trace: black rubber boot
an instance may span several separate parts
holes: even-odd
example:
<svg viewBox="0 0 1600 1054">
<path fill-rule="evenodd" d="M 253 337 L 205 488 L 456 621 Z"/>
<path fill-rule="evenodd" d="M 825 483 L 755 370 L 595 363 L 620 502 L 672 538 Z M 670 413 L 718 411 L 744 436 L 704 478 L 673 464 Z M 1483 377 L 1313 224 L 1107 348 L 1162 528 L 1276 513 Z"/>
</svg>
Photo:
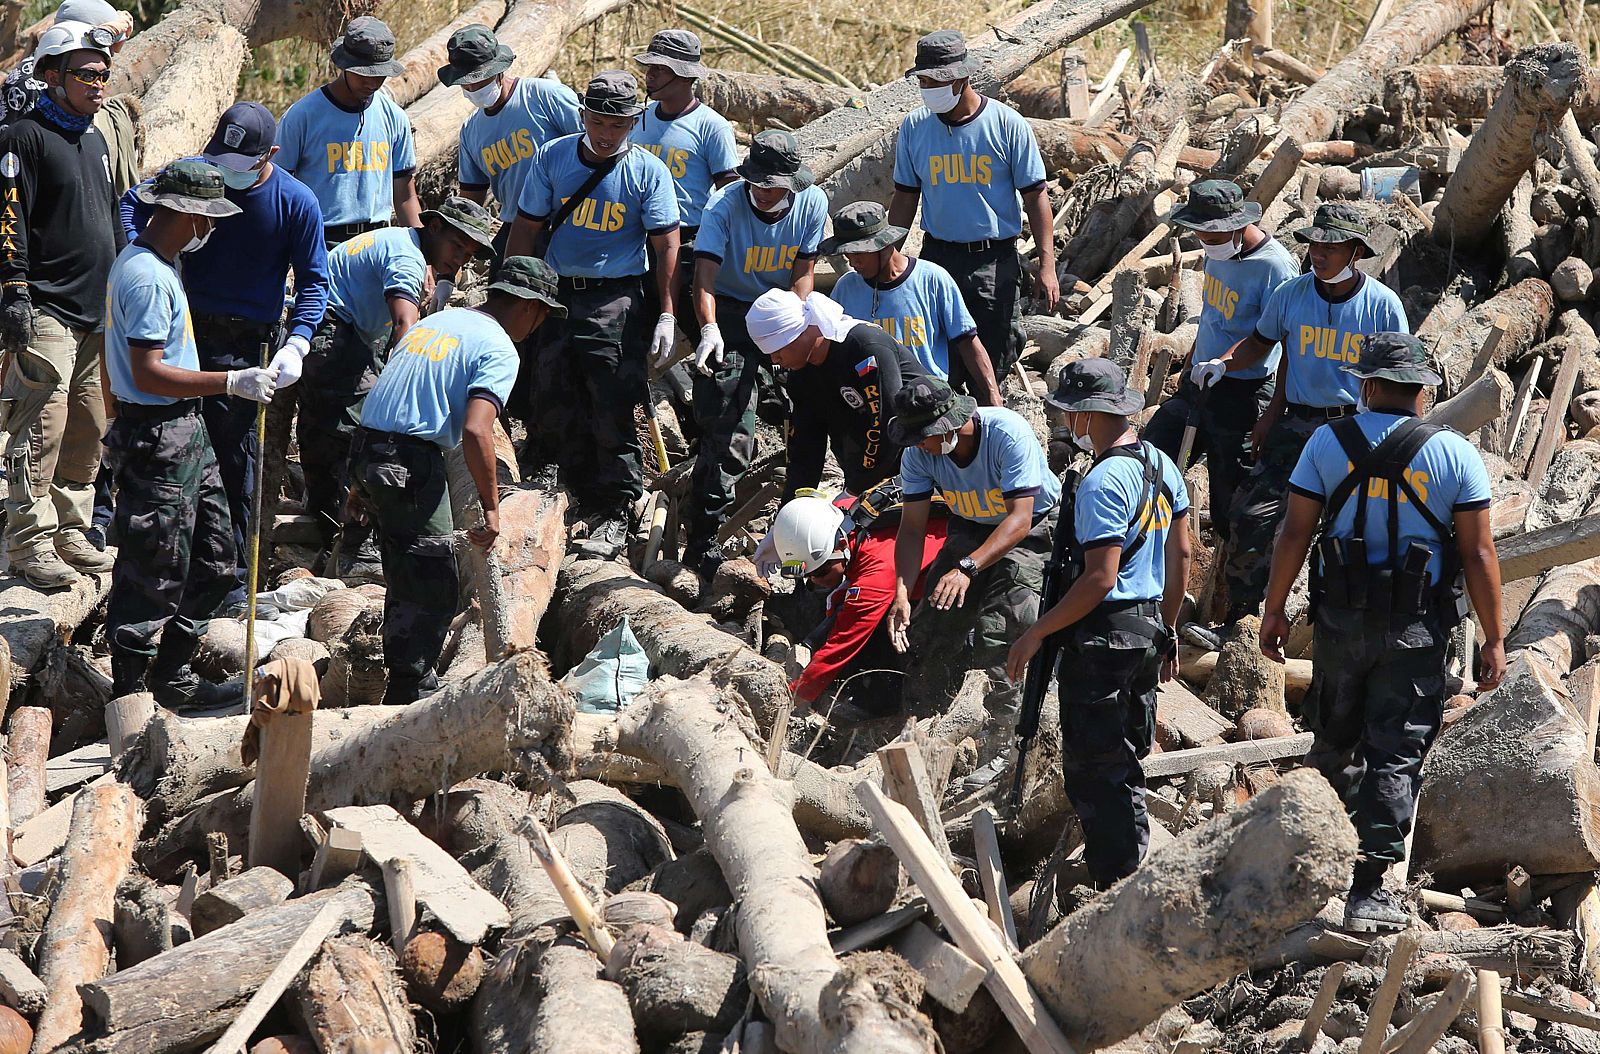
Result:
<svg viewBox="0 0 1600 1054">
<path fill-rule="evenodd" d="M 146 676 L 150 661 L 149 656 L 113 649 L 111 658 L 113 674 L 112 698 L 117 698 L 146 690 Z"/>
<path fill-rule="evenodd" d="M 163 632 L 156 656 L 150 666 L 147 680 L 158 703 L 170 709 L 197 708 L 210 708 L 244 701 L 242 689 L 233 689 L 204 680 L 191 668 L 190 661 L 198 645 L 198 639 L 190 635 L 174 632 L 170 625 Z"/>
</svg>

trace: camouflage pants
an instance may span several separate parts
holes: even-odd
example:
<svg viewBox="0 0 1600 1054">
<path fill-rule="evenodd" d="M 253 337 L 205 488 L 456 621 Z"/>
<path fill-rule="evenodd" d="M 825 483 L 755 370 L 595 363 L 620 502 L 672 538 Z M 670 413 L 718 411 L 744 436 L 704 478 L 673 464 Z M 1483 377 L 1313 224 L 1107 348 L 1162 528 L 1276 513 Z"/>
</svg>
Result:
<svg viewBox="0 0 1600 1054">
<path fill-rule="evenodd" d="M 58 532 L 85 529 L 90 525 L 94 501 L 93 484 L 101 462 L 101 440 L 107 424 L 100 368 L 104 333 L 70 330 L 48 313 L 34 310 L 36 337 L 31 346 L 14 355 L 0 393 L 6 436 L 5 454 L 7 478 L 5 548 L 11 558 L 52 548 Z"/>
<path fill-rule="evenodd" d="M 528 439 L 523 458 L 531 470 L 554 462 L 579 502 L 595 510 L 622 511 L 639 498 L 643 490 L 642 456 L 633 413 L 647 398 L 646 365 L 648 333 L 655 320 L 644 318 L 640 277 L 590 281 L 580 290 L 572 280 L 562 279 L 559 297 L 568 310 L 567 318 L 549 318 L 534 335 L 535 349 L 527 387 Z"/>
<path fill-rule="evenodd" d="M 1323 604 L 1314 624 L 1315 663 L 1312 684 L 1303 704 L 1304 724 L 1316 737 L 1304 763 L 1319 770 L 1340 795 L 1356 829 L 1361 847 L 1355 874 L 1357 884 L 1373 885 L 1389 865 L 1402 859 L 1414 815 L 1424 757 L 1441 728 L 1448 632 L 1439 618 L 1342 609 Z"/>
<path fill-rule="evenodd" d="M 1057 674 L 1065 790 L 1085 829 L 1085 862 L 1095 883 L 1102 889 L 1134 872 L 1143 858 L 1149 842 L 1149 823 L 1144 800 L 1145 779 L 1140 761 L 1152 751 L 1159 661 L 1152 637 L 1097 625 L 1094 614 L 1077 626 L 1061 651 Z M 1160 630 L 1158 613 L 1148 623 L 1152 635 Z"/>
<path fill-rule="evenodd" d="M 233 531 L 216 458 L 197 401 L 191 400 L 168 406 L 146 407 L 123 404 L 105 439 L 105 455 L 117 487 L 114 527 L 118 548 L 108 600 L 106 630 L 115 666 L 120 669 L 132 659 L 142 660 L 157 653 L 156 636 L 161 635 L 159 662 L 174 668 L 184 663 L 233 585 L 236 562 Z"/>
<path fill-rule="evenodd" d="M 997 240 L 981 251 L 971 251 L 957 244 L 926 236 L 921 257 L 938 264 L 950 273 L 961 293 L 963 301 L 976 326 L 977 334 L 989 357 L 997 383 L 1003 386 L 1006 374 L 1021 355 L 1026 339 L 1021 326 L 1022 270 L 1014 239 Z M 969 392 L 971 380 L 959 355 L 952 355 L 948 366 L 950 387 Z"/>
<path fill-rule="evenodd" d="M 1258 615 L 1266 591 L 1275 539 L 1287 504 L 1288 481 L 1311 435 L 1324 421 L 1285 414 L 1272 426 L 1260 457 L 1235 493 L 1230 514 L 1232 540 L 1223 569 L 1228 590 L 1230 624 L 1246 614 Z"/>
<path fill-rule="evenodd" d="M 735 484 L 748 469 L 755 452 L 756 403 L 767 369 L 765 357 L 748 337 L 744 317 L 749 305 L 727 298 L 718 298 L 718 323 L 725 342 L 725 359 L 710 378 L 696 371 L 693 383 L 694 419 L 700 438 L 690 483 L 691 503 L 687 518 L 690 554 L 703 553 L 712 545 L 733 504 Z"/>
<path fill-rule="evenodd" d="M 419 686 L 438 660 L 458 601 L 459 584 L 451 536 L 453 525 L 444 452 L 429 441 L 361 429 L 357 433 L 351 456 L 351 475 L 356 491 L 367 506 L 376 525 L 387 587 L 383 627 L 384 657 L 389 676 L 384 703 L 399 706 L 417 699 Z"/>
<path fill-rule="evenodd" d="M 1225 378 L 1204 394 L 1186 379 L 1175 394 L 1162 403 L 1143 430 L 1143 437 L 1176 461 L 1181 449 L 1183 434 L 1192 417 L 1197 429 L 1188 464 L 1178 466 L 1184 472 L 1203 456 L 1207 460 L 1209 504 L 1214 529 L 1226 540 L 1230 530 L 1229 514 L 1236 491 L 1248 474 L 1251 458 L 1250 433 L 1273 394 L 1273 378 L 1250 380 Z"/>
<path fill-rule="evenodd" d="M 1021 632 L 1038 619 L 1044 569 L 1053 536 L 1053 519 L 1046 515 L 1023 540 L 996 563 L 978 572 L 969 585 L 962 605 L 941 612 L 925 601 L 915 607 L 909 632 L 911 661 L 905 685 L 907 709 L 919 714 L 942 711 L 954 696 L 969 669 L 987 669 L 992 683 L 984 704 L 998 722 L 981 747 L 985 761 L 1007 751 L 1021 699 L 1021 685 L 1011 685 L 1004 670 L 1008 651 Z M 986 541 L 995 527 L 952 516 L 945 544 L 925 574 L 926 589 L 930 594 L 939 580 Z"/>
<path fill-rule="evenodd" d="M 362 405 L 381 368 L 380 350 L 363 343 L 355 328 L 329 314 L 314 336 L 311 351 L 305 359 L 302 379 L 299 384 L 299 410 L 297 437 L 306 486 L 306 513 L 318 517 L 325 549 L 343 520 L 343 508 L 348 491 L 351 439 L 360 422 Z"/>
</svg>

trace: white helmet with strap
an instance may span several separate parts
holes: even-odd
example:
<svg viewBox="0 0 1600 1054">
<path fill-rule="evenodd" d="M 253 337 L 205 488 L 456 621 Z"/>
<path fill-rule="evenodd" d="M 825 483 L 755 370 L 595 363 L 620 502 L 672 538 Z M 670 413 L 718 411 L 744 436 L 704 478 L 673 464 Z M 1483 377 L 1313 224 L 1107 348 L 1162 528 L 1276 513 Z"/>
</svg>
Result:
<svg viewBox="0 0 1600 1054">
<path fill-rule="evenodd" d="M 830 561 L 849 558 L 845 535 L 842 529 L 846 514 L 830 501 L 815 492 L 802 491 L 780 509 L 772 524 L 771 535 L 773 545 L 780 560 L 782 573 L 791 577 L 803 577 L 813 573 Z"/>
<path fill-rule="evenodd" d="M 75 21 L 60 21 L 45 30 L 41 35 L 33 56 L 36 62 L 82 50 L 88 50 L 100 53 L 110 62 L 111 56 L 111 47 L 116 35 L 106 28 Z"/>
</svg>

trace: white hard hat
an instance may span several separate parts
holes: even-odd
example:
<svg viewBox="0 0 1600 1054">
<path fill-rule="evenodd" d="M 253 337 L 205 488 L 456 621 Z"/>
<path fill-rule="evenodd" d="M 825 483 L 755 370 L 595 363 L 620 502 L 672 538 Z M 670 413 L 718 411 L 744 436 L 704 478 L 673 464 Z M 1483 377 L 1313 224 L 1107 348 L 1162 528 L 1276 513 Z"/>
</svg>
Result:
<svg viewBox="0 0 1600 1054">
<path fill-rule="evenodd" d="M 784 574 L 797 577 L 811 574 L 830 561 L 845 558 L 847 554 L 841 530 L 845 513 L 825 498 L 813 495 L 802 495 L 794 498 L 780 509 L 773 523 L 771 537 Z"/>
<path fill-rule="evenodd" d="M 113 37 L 109 30 L 88 23 L 72 21 L 61 21 L 51 26 L 41 35 L 33 57 L 39 61 L 81 50 L 91 50 L 101 54 L 110 62 Z"/>
</svg>

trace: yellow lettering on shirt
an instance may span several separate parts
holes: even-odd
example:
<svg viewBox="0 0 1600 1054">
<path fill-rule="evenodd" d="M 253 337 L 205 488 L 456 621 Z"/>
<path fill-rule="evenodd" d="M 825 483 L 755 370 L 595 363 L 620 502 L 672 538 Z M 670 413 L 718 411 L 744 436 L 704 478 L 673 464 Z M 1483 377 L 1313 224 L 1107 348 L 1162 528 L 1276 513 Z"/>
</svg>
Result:
<svg viewBox="0 0 1600 1054">
<path fill-rule="evenodd" d="M 331 142 L 326 144 L 328 173 L 367 171 L 387 171 L 389 164 L 390 144 L 386 142 Z"/>
<path fill-rule="evenodd" d="M 941 154 L 929 157 L 929 187 L 938 186 L 941 179 L 947 184 L 975 184 L 985 186 L 991 185 L 993 161 L 991 155 Z"/>
<path fill-rule="evenodd" d="M 638 144 L 665 163 L 674 179 L 681 179 L 686 175 L 688 162 L 692 154 L 686 149 L 673 147 L 669 148 L 663 148 L 662 144 Z"/>
<path fill-rule="evenodd" d="M 751 246 L 746 248 L 743 264 L 743 272 L 747 274 L 766 272 L 786 272 L 793 269 L 799 246 L 787 245 L 779 246 Z"/>
<path fill-rule="evenodd" d="M 450 355 L 459 345 L 459 338 L 443 333 L 436 328 L 417 325 L 407 331 L 395 353 L 425 355 L 432 363 L 441 361 Z"/>
<path fill-rule="evenodd" d="M 1308 355 L 1334 362 L 1358 363 L 1364 335 L 1357 333 L 1344 333 L 1342 339 L 1340 331 L 1336 328 L 1302 324 L 1299 328 L 1298 350 L 1301 357 Z"/>
<path fill-rule="evenodd" d="M 534 150 L 531 129 L 518 129 L 512 134 L 495 141 L 483 147 L 480 151 L 480 164 L 486 175 L 492 177 L 499 172 L 503 172 L 533 156 Z"/>
<path fill-rule="evenodd" d="M 1209 273 L 1204 273 L 1204 284 L 1205 304 L 1221 313 L 1226 320 L 1232 320 L 1238 304 L 1239 294 L 1223 284 Z"/>
<path fill-rule="evenodd" d="M 343 250 L 344 254 L 348 256 L 356 255 L 375 245 L 376 237 L 374 232 L 366 232 L 348 240 L 344 243 Z"/>
<path fill-rule="evenodd" d="M 1146 504 L 1141 512 L 1138 525 L 1134 531 L 1154 531 L 1166 529 L 1171 523 L 1172 511 L 1170 501 L 1163 495 L 1158 495 L 1154 501 Z"/>
<path fill-rule="evenodd" d="M 1431 474 L 1420 469 L 1408 468 L 1403 471 L 1403 476 L 1421 501 L 1426 503 L 1429 495 L 1428 488 Z M 1389 481 L 1385 479 L 1373 478 L 1367 481 L 1367 498 L 1387 502 L 1389 498 Z M 1401 504 L 1409 504 L 1409 499 L 1405 489 L 1400 489 L 1399 500 Z M 1354 466 L 1347 459 L 1346 472 L 1354 472 Z"/>
<path fill-rule="evenodd" d="M 1002 517 L 1006 514 L 1005 501 L 1001 488 L 990 488 L 983 492 L 973 489 L 959 491 L 941 488 L 942 496 L 952 512 L 969 519 L 980 519 Z"/>
<path fill-rule="evenodd" d="M 619 231 L 626 225 L 626 203 L 602 201 L 592 198 L 587 198 L 570 213 L 567 222 L 573 226 L 605 233 Z M 562 198 L 563 206 L 569 198 Z"/>
<path fill-rule="evenodd" d="M 928 347 L 927 326 L 922 316 L 891 316 L 872 320 L 897 341 L 908 348 Z"/>
</svg>

